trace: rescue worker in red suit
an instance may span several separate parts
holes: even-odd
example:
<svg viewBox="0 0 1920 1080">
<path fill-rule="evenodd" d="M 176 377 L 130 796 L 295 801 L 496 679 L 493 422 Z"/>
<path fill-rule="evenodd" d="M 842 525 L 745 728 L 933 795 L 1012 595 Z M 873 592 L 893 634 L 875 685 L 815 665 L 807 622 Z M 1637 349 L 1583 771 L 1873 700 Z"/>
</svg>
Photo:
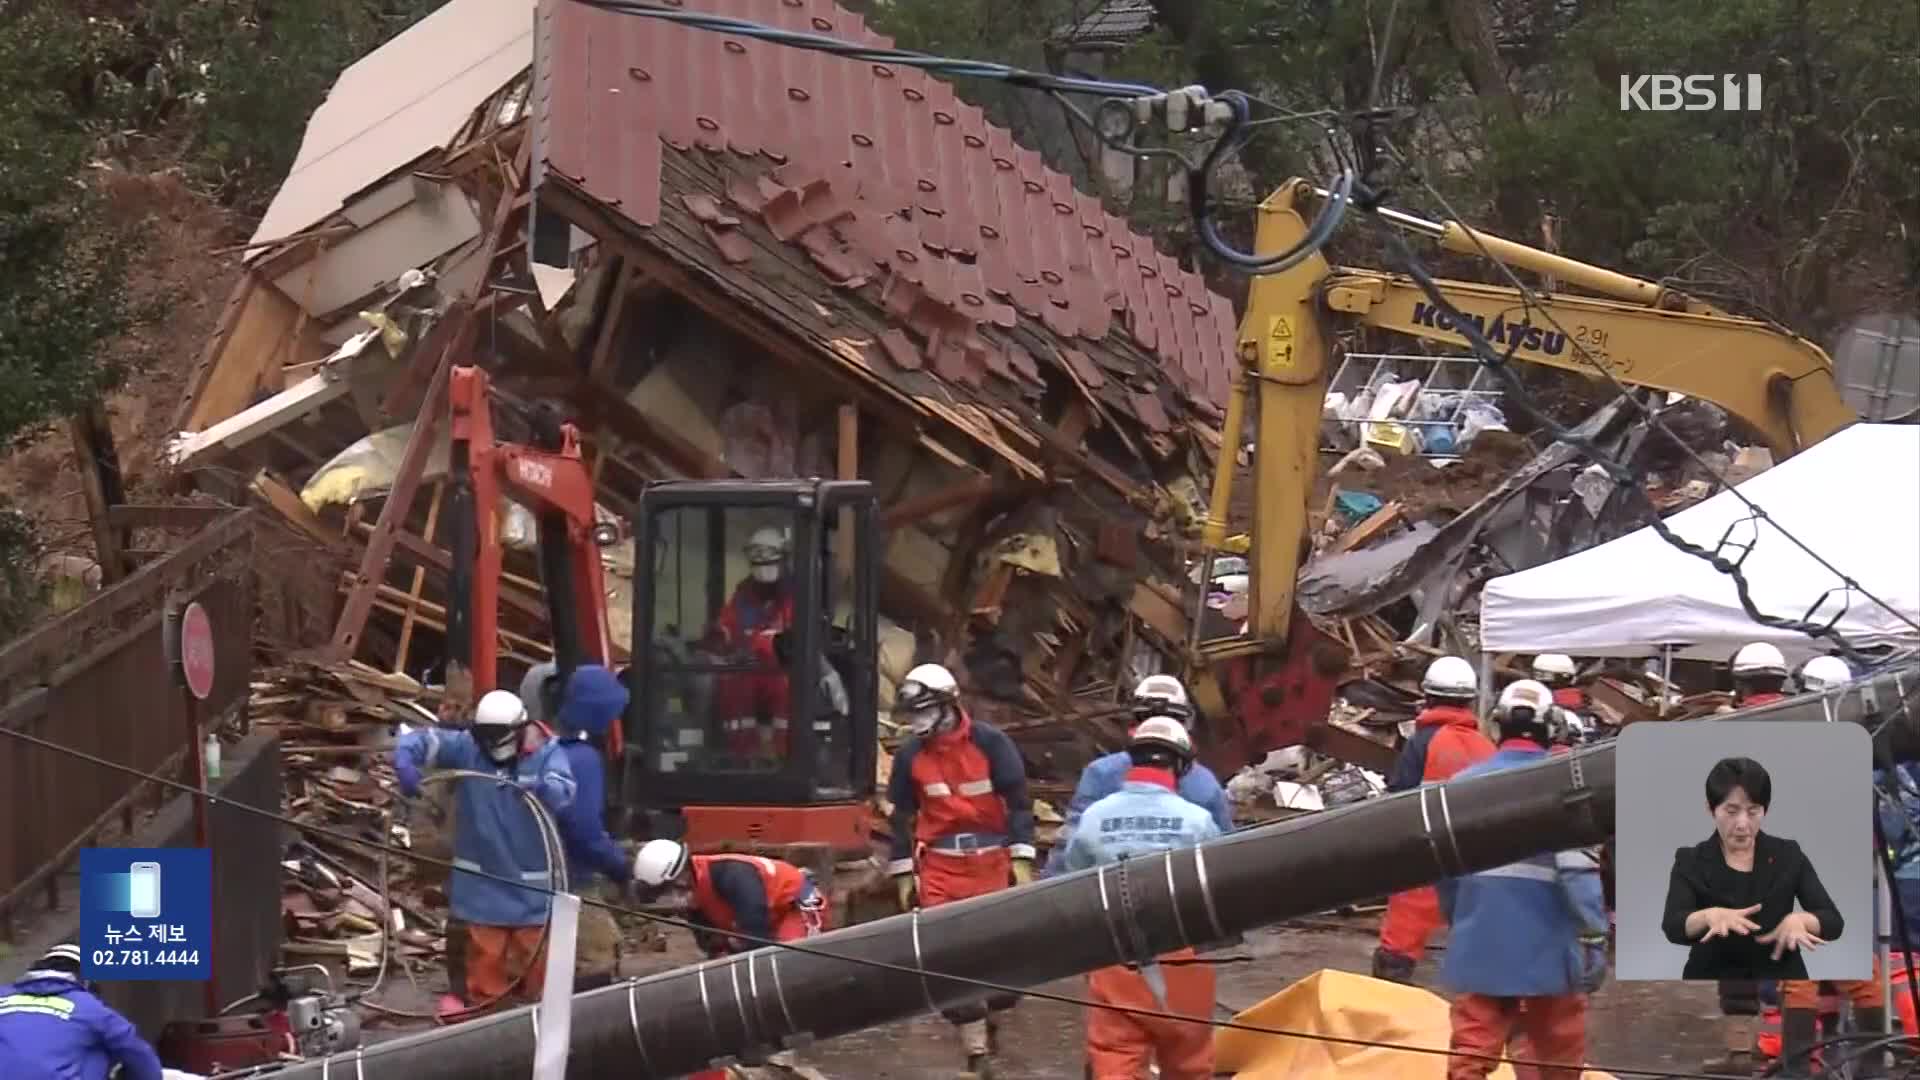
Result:
<svg viewBox="0 0 1920 1080">
<path fill-rule="evenodd" d="M 1747 980 L 1717 980 L 1717 990 L 1722 1014 L 1723 1056 L 1703 1062 L 1703 1071 L 1716 1072 L 1752 1070 L 1758 1053 L 1762 1013 L 1777 1013 L 1779 1007 L 1777 984 Z M 1790 669 L 1778 648 L 1767 642 L 1750 642 L 1737 651 L 1730 664 L 1735 703 L 1715 710 L 1722 714 L 1785 700 Z"/>
<path fill-rule="evenodd" d="M 989 723 L 971 718 L 961 704 L 956 677 L 940 664 L 922 664 L 909 671 L 895 694 L 894 716 L 911 730 L 911 736 L 894 754 L 888 796 L 893 806 L 891 873 L 902 910 L 910 910 L 915 891 L 923 908 L 992 893 L 1033 879 L 1033 821 L 1023 759 L 1011 739 Z M 959 1029 L 968 1071 L 981 1079 L 990 1076 L 990 1055 L 994 1052 L 995 1012 L 1011 1008 L 1018 1000 L 1010 995 L 996 995 L 943 1010 L 943 1016 Z"/>
<path fill-rule="evenodd" d="M 743 550 L 751 569 L 722 607 L 703 645 L 709 651 L 752 662 L 759 671 L 729 673 L 715 679 L 715 711 L 723 726 L 729 751 L 738 757 L 783 757 L 787 751 L 790 702 L 788 677 L 774 650 L 774 638 L 792 626 L 794 599 L 787 569 L 788 543 L 783 531 L 764 526 L 751 534 Z"/>
<path fill-rule="evenodd" d="M 1589 850 L 1546 852 L 1472 874 L 1446 878 L 1435 885 L 1451 930 L 1439 978 L 1453 996 L 1448 1080 L 1480 1080 L 1494 1071 L 1498 1057 L 1523 1035 L 1530 1060 L 1538 1061 L 1541 1080 L 1578 1080 L 1585 1059 L 1587 996 L 1599 988 L 1607 972 L 1606 918 L 1597 860 Z M 1504 690 L 1494 716 L 1501 742 L 1495 755 L 1458 773 L 1461 779 L 1547 761 L 1548 717 L 1553 706 L 1550 690 L 1534 680 L 1519 680 Z"/>
<path fill-rule="evenodd" d="M 1415 789 L 1424 783 L 1448 780 L 1461 770 L 1493 755 L 1495 747 L 1480 730 L 1473 704 L 1478 688 L 1474 667 L 1460 657 L 1446 656 L 1433 660 L 1421 681 L 1426 707 L 1415 717 L 1416 732 L 1403 749 L 1388 780 L 1387 790 L 1392 793 Z M 1430 885 L 1391 895 L 1373 958 L 1373 977 L 1408 983 L 1427 943 L 1442 923 L 1436 894 Z"/>
<path fill-rule="evenodd" d="M 711 932 L 695 931 L 696 942 L 709 958 L 751 951 L 767 941 L 792 942 L 820 935 L 830 920 L 828 899 L 809 871 L 780 860 L 749 854 L 692 855 L 686 846 L 674 840 L 656 839 L 641 846 L 634 860 L 634 880 L 644 888 L 658 892 L 677 890 L 685 894 L 692 921 L 709 928 Z M 791 1050 L 766 1054 L 768 1062 L 790 1068 L 796 1063 Z"/>
<path fill-rule="evenodd" d="M 1210 1019 L 1215 1003 L 1215 971 L 1189 947 L 1163 954 L 1145 966 L 1122 964 L 1099 969 L 1090 975 L 1086 1046 L 1088 1080 L 1136 1080 L 1157 1064 L 1159 1080 L 1210 1080 L 1214 1073 L 1213 1033 L 1209 1024 L 1166 1019 L 1096 1007 L 1100 1004 Z M 1131 733 L 1127 752 L 1131 763 L 1119 789 L 1088 806 L 1061 859 L 1064 870 L 1071 872 L 1139 856 L 1197 845 L 1222 834 L 1209 810 L 1177 794 L 1179 778 L 1194 764 L 1194 748 L 1183 722 L 1169 715 L 1144 719 Z"/>
</svg>

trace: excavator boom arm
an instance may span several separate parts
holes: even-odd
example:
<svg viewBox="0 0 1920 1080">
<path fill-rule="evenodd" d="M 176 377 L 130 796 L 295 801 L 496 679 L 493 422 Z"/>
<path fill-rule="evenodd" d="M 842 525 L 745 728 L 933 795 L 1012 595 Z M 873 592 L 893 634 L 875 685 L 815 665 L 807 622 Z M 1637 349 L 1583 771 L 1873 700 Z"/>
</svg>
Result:
<svg viewBox="0 0 1920 1080">
<path fill-rule="evenodd" d="M 1199 642 L 1192 689 L 1210 720 L 1200 752 L 1210 766 L 1231 770 L 1276 748 L 1303 742 L 1329 749 L 1336 732 L 1324 724 L 1341 666 L 1328 651 L 1336 647 L 1295 606 L 1296 577 L 1309 552 L 1308 512 L 1336 332 L 1364 325 L 1461 347 L 1467 339 L 1426 293 L 1405 275 L 1332 266 L 1317 252 L 1286 271 L 1255 277 L 1237 343 L 1237 364 L 1203 540 L 1209 552 L 1223 549 L 1238 449 L 1252 436 L 1254 499 L 1247 635 Z M 1733 316 L 1670 288 L 1477 231 L 1389 210 L 1380 214 L 1392 226 L 1424 235 L 1446 251 L 1493 257 L 1516 270 L 1542 274 L 1597 296 L 1579 296 L 1457 281 L 1439 281 L 1437 291 L 1495 347 L 1514 360 L 1593 374 L 1598 363 L 1626 385 L 1676 392 L 1714 403 L 1751 426 L 1780 459 L 1819 441 L 1858 419 L 1841 397 L 1827 355 L 1812 342 L 1765 322 Z M 1255 249 L 1262 254 L 1289 250 L 1305 237 L 1310 203 L 1325 194 L 1296 179 L 1276 190 L 1257 210 Z"/>
<path fill-rule="evenodd" d="M 1477 326 L 1490 345 L 1514 360 L 1595 375 L 1600 364 L 1623 384 L 1679 393 L 1714 403 L 1753 428 L 1778 458 L 1788 457 L 1858 419 L 1840 395 L 1827 355 L 1813 343 L 1760 321 L 1732 316 L 1652 309 L 1618 301 L 1560 294 L 1541 297 L 1531 305 L 1513 288 L 1444 279 L 1437 284 L 1449 303 Z M 1334 270 L 1320 290 L 1326 310 L 1353 315 L 1365 325 L 1451 345 L 1464 345 L 1466 338 L 1409 277 L 1368 271 Z"/>
</svg>

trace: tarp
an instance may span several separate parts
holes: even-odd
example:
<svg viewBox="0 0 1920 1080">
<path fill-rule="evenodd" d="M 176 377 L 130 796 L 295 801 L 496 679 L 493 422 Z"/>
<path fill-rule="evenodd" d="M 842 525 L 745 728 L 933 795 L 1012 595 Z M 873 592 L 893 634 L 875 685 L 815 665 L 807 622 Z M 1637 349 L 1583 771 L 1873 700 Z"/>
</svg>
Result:
<svg viewBox="0 0 1920 1080">
<path fill-rule="evenodd" d="M 1857 647 L 1920 645 L 1920 633 L 1900 617 L 1920 622 L 1920 426 L 1857 423 L 1761 474 L 1668 518 L 1665 523 L 1680 537 L 1740 562 L 1755 606 L 1766 615 L 1826 622 L 1839 615 L 1835 628 Z M 1493 653 L 1561 652 L 1580 656 L 1642 656 L 1673 644 L 1676 657 L 1725 660 L 1746 641 L 1771 641 L 1793 660 L 1825 650 L 1807 635 L 1756 624 L 1741 607 L 1734 580 L 1701 559 L 1672 547 L 1649 527 L 1560 560 L 1486 582 L 1481 601 L 1482 648 Z M 1886 603 L 1892 611 L 1843 586 L 1845 581 L 1788 538 L 1789 534 Z M 1767 520 L 1756 520 L 1739 495 L 1764 508 Z"/>
<path fill-rule="evenodd" d="M 1443 1050 L 1450 1044 L 1449 1002 L 1424 989 L 1327 968 L 1235 1015 L 1235 1022 L 1303 1034 Z M 1446 1054 L 1273 1035 L 1220 1027 L 1215 1034 L 1216 1072 L 1230 1073 L 1239 1080 L 1276 1080 L 1306 1076 L 1339 1080 L 1439 1080 L 1446 1076 Z M 1490 1073 L 1490 1080 L 1515 1080 L 1514 1067 L 1503 1062 Z M 1588 1069 L 1582 1072 L 1582 1080 L 1613 1080 L 1612 1075 Z M 1527 1055 L 1510 1049 L 1509 1053 L 1527 1060 Z"/>
</svg>

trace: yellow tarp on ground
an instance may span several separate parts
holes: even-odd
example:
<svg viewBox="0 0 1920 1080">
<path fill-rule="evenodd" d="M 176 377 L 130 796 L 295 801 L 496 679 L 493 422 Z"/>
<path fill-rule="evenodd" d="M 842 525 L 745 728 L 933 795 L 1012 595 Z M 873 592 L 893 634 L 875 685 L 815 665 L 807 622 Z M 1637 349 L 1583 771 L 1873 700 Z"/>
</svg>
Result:
<svg viewBox="0 0 1920 1080">
<path fill-rule="evenodd" d="M 1445 1050 L 1449 1041 L 1449 1007 L 1446 1000 L 1424 989 L 1329 969 L 1314 974 L 1235 1016 L 1237 1022 L 1311 1034 Z M 1307 1076 L 1343 1080 L 1444 1080 L 1446 1055 L 1275 1036 L 1222 1028 L 1215 1035 L 1216 1071 L 1232 1073 L 1239 1080 L 1277 1080 Z M 1492 1080 L 1515 1080 L 1512 1065 L 1500 1064 L 1491 1074 Z M 1587 1070 L 1582 1080 L 1614 1080 L 1609 1074 Z"/>
</svg>

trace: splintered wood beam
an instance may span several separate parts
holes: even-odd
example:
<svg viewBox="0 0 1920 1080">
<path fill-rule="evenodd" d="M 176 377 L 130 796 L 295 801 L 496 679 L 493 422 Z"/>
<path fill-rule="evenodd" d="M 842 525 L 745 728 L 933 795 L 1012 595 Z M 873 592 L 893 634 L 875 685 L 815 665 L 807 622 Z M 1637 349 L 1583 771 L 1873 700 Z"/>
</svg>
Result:
<svg viewBox="0 0 1920 1080">
<path fill-rule="evenodd" d="M 882 512 L 882 523 L 885 528 L 894 528 L 913 523 L 941 512 L 979 502 L 994 494 L 998 486 L 991 476 L 979 475 L 938 491 L 899 503 Z"/>
<path fill-rule="evenodd" d="M 437 432 L 450 410 L 447 393 L 454 351 L 468 335 L 465 326 L 450 339 L 432 375 L 422 411 L 414 423 L 391 488 L 369 540 L 336 627 L 331 645 L 336 660 L 344 661 L 353 657 L 377 590 L 383 582 L 396 539 L 408 515 Z"/>
<path fill-rule="evenodd" d="M 398 674 L 404 674 L 416 621 L 415 614 L 426 579 L 425 567 L 415 566 L 408 589 L 409 609 L 403 619 L 395 654 L 393 671 Z M 434 484 L 422 535 L 430 543 L 436 532 L 438 520 L 446 485 L 444 481 L 439 481 Z"/>
<path fill-rule="evenodd" d="M 595 381 L 610 380 L 616 357 L 615 347 L 619 329 L 630 297 L 639 286 L 641 275 L 636 266 L 616 255 L 619 264 L 615 271 L 616 279 L 612 294 L 608 299 L 591 355 L 589 377 Z"/>
<path fill-rule="evenodd" d="M 859 412 L 857 404 L 849 402 L 839 406 L 837 412 L 837 475 L 840 480 L 856 480 L 859 474 Z M 850 580 L 853 573 L 856 548 L 853 540 L 853 510 L 848 508 L 840 512 L 840 535 L 842 540 L 838 553 L 838 572 L 843 580 Z"/>
<path fill-rule="evenodd" d="M 120 581 L 127 574 L 126 551 L 132 541 L 129 533 L 113 523 L 111 509 L 125 500 L 119 462 L 104 405 L 95 402 L 69 418 L 67 422 L 82 482 L 82 489 L 96 546 L 97 563 L 101 566 L 103 582 L 110 584 Z"/>
</svg>

